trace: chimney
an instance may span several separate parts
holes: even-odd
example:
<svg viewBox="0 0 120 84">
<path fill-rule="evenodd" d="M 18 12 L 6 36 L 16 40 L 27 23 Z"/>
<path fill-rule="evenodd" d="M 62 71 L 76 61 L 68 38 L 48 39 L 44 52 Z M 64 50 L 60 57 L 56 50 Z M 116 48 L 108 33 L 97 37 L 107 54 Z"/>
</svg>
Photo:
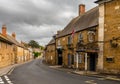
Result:
<svg viewBox="0 0 120 84">
<path fill-rule="evenodd" d="M 7 29 L 6 25 L 2 25 L 2 35 L 6 36 L 7 34 Z"/>
<path fill-rule="evenodd" d="M 15 40 L 16 39 L 16 35 L 14 31 L 12 34 L 12 36 Z"/>
<path fill-rule="evenodd" d="M 59 30 L 58 29 L 57 34 L 60 34 L 61 32 L 61 30 Z"/>
<path fill-rule="evenodd" d="M 85 5 L 84 4 L 80 4 L 79 7 L 79 16 L 83 15 L 85 12 Z"/>
</svg>

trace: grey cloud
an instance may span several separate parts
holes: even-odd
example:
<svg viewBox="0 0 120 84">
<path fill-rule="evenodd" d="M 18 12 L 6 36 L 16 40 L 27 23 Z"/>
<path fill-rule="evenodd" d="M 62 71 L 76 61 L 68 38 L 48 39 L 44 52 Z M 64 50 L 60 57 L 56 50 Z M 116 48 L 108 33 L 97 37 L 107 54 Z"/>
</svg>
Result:
<svg viewBox="0 0 120 84">
<path fill-rule="evenodd" d="M 17 36 L 19 40 L 28 41 L 31 39 L 37 40 L 40 43 L 44 45 L 49 41 L 53 34 L 55 34 L 56 31 L 60 29 L 63 29 L 72 18 L 78 15 L 78 5 L 81 3 L 85 3 L 86 5 L 86 9 L 88 10 L 93 7 L 96 6 L 93 2 L 96 0 L 0 0 L 1 5 L 0 6 L 0 27 L 2 24 L 6 24 L 8 28 L 8 33 L 16 32 Z"/>
</svg>

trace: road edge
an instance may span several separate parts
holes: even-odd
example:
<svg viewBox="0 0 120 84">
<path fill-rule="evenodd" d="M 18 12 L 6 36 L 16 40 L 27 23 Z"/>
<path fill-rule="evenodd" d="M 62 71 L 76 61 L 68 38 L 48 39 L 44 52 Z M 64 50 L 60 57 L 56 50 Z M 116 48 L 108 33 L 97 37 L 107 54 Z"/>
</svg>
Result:
<svg viewBox="0 0 120 84">
<path fill-rule="evenodd" d="M 103 78 L 107 80 L 117 81 L 120 82 L 120 78 L 109 76 L 110 77 L 106 76 L 96 75 L 84 74 L 80 74 L 75 71 L 76 70 L 71 71 L 67 69 L 58 68 L 54 68 L 49 65 L 45 64 L 45 65 L 50 66 L 48 67 L 56 70 L 63 71 L 69 73 L 67 72 L 74 74 L 84 76 L 95 77 L 99 78 Z"/>
</svg>

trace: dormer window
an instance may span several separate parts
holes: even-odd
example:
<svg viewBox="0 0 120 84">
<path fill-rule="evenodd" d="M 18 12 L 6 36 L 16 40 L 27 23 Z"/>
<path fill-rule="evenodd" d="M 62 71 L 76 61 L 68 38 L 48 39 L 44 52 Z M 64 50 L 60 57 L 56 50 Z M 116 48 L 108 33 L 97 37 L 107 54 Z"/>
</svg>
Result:
<svg viewBox="0 0 120 84">
<path fill-rule="evenodd" d="M 90 42 L 94 42 L 95 40 L 95 31 L 88 31 L 88 41 Z"/>
</svg>

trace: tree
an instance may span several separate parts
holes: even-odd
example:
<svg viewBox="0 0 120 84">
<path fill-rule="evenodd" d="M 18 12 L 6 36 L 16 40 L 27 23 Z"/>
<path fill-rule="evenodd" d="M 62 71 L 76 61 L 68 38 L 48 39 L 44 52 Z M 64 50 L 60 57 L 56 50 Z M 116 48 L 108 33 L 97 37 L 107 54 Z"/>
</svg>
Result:
<svg viewBox="0 0 120 84">
<path fill-rule="evenodd" d="M 41 50 L 44 50 L 44 47 L 40 45 Z"/>
<path fill-rule="evenodd" d="M 34 56 L 34 58 L 36 58 L 42 54 L 38 52 L 33 52 Z"/>
<path fill-rule="evenodd" d="M 40 47 L 39 43 L 33 40 L 30 40 L 28 44 L 30 46 L 33 48 L 39 48 Z"/>
</svg>

